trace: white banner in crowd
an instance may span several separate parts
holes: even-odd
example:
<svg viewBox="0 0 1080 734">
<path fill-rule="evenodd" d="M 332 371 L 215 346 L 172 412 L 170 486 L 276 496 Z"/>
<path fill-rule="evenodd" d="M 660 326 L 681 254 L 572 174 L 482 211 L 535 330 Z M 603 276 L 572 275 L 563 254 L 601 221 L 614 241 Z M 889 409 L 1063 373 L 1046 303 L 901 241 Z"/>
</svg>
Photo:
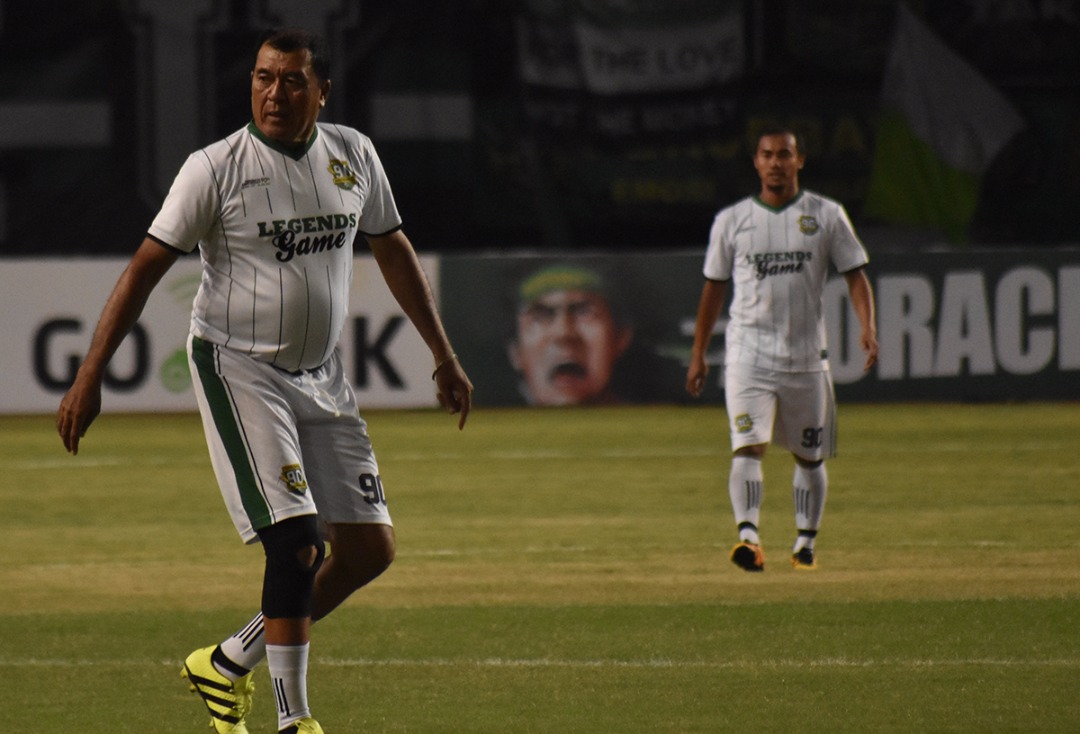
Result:
<svg viewBox="0 0 1080 734">
<path fill-rule="evenodd" d="M 520 17 L 517 25 L 522 79 L 529 84 L 562 89 L 584 89 L 605 94 L 664 92 L 695 89 L 728 82 L 741 77 L 745 69 L 744 34 L 745 19 L 739 4 L 729 3 L 727 7 L 714 9 L 707 18 L 661 24 L 647 23 L 639 27 L 607 26 L 582 19 L 564 23 Z"/>
<path fill-rule="evenodd" d="M 0 385 L 0 414 L 53 413 L 87 350 L 101 308 L 127 263 L 126 259 L 70 259 L 66 260 L 6 261 L 0 267 L 0 307 L 5 316 L 0 331 L 4 348 L 0 353 L 4 377 Z M 140 320 L 113 358 L 105 380 L 102 412 L 196 411 L 185 350 L 191 305 L 201 277 L 198 259 L 193 257 L 179 260 L 154 291 Z M 356 258 L 349 319 L 341 340 L 342 355 L 362 408 L 432 407 L 437 404 L 430 377 L 432 358 L 427 348 L 386 287 L 373 257 Z M 420 258 L 438 297 L 438 259 Z"/>
</svg>

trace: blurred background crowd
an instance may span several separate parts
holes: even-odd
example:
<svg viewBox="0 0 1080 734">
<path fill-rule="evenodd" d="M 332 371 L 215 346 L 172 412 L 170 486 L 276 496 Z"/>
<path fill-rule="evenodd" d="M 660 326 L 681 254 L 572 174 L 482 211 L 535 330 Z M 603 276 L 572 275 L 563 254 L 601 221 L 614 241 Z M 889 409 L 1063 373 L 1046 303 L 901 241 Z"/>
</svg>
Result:
<svg viewBox="0 0 1080 734">
<path fill-rule="evenodd" d="M 1074 207 L 1080 196 L 1080 8 L 1078 0 L 859 0 L 329 0 L 315 4 L 266 0 L 37 0 L 1 0 L 0 59 L 7 80 L 0 93 L 0 252 L 7 256 L 127 254 L 140 239 L 186 154 L 244 125 L 250 118 L 248 85 L 255 35 L 269 25 L 302 25 L 327 35 L 334 52 L 332 97 L 322 119 L 353 125 L 372 136 L 388 172 L 409 233 L 419 250 L 441 253 L 701 250 L 716 209 L 757 189 L 750 157 L 758 129 L 773 122 L 794 125 L 803 133 L 808 160 L 801 183 L 843 202 L 870 249 L 1065 245 L 1080 242 Z"/>
</svg>

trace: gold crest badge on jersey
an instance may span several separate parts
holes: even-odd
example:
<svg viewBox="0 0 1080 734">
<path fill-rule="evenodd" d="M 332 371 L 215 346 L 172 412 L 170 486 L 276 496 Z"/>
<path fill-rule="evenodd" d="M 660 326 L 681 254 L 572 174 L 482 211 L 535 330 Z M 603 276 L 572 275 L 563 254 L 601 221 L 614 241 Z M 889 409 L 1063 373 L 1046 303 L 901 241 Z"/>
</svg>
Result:
<svg viewBox="0 0 1080 734">
<path fill-rule="evenodd" d="M 346 162 L 338 159 L 331 159 L 328 168 L 333 177 L 333 181 L 336 186 L 345 190 L 349 190 L 357 185 L 358 181 Z"/>
<path fill-rule="evenodd" d="M 282 467 L 281 478 L 289 491 L 298 494 L 303 494 L 307 491 L 308 487 L 301 468 L 299 464 L 291 464 Z"/>
<path fill-rule="evenodd" d="M 819 229 L 819 224 L 814 216 L 804 215 L 799 217 L 799 228 L 802 233 L 809 235 L 817 233 Z"/>
</svg>

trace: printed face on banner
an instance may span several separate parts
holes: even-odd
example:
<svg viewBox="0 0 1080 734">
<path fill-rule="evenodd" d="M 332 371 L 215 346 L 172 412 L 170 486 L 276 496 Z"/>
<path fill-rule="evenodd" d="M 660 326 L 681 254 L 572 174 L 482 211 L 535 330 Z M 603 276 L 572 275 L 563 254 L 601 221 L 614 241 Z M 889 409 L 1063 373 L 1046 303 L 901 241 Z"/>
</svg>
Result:
<svg viewBox="0 0 1080 734">
<path fill-rule="evenodd" d="M 527 401 L 537 405 L 572 405 L 576 404 L 614 402 L 610 384 L 615 365 L 630 344 L 632 337 L 630 329 L 619 324 L 606 298 L 601 293 L 578 290 L 556 290 L 542 295 L 521 307 L 517 315 L 516 335 L 509 348 L 510 362 L 521 377 Z"/>
</svg>

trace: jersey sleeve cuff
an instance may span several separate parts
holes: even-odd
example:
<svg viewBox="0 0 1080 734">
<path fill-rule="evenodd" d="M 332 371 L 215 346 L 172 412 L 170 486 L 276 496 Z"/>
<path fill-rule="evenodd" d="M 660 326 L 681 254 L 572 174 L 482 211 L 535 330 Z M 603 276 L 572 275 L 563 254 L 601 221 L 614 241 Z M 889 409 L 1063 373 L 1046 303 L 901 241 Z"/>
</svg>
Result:
<svg viewBox="0 0 1080 734">
<path fill-rule="evenodd" d="M 858 265 L 852 267 L 846 270 L 837 272 L 842 275 L 859 271 L 865 269 L 869 263 L 865 262 Z"/>
<path fill-rule="evenodd" d="M 392 234 L 401 230 L 403 226 L 402 224 L 398 224 L 398 225 L 387 231 L 377 234 L 373 233 L 369 233 L 362 230 L 358 230 L 359 234 L 363 235 L 365 237 L 381 237 L 386 236 Z"/>
<path fill-rule="evenodd" d="M 187 255 L 191 253 L 181 249 L 164 241 L 150 233 L 147 233 L 147 238 L 153 241 L 166 249 L 171 251 L 179 255 Z"/>
</svg>

